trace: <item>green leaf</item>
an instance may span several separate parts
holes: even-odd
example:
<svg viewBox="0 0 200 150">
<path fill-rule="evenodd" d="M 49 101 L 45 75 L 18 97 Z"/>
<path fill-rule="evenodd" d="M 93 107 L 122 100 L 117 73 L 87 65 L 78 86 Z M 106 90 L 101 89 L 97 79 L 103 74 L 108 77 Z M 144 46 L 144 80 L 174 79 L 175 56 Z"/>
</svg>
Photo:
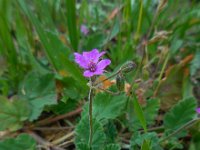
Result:
<svg viewBox="0 0 200 150">
<path fill-rule="evenodd" d="M 60 40 L 57 33 L 47 32 L 44 27 L 42 27 L 39 21 L 33 14 L 28 7 L 25 1 L 21 0 L 18 0 L 18 2 L 21 7 L 21 8 L 25 14 L 26 14 L 33 25 L 34 25 L 42 44 L 43 44 L 46 54 L 50 62 L 57 71 L 58 72 L 63 71 L 67 74 L 71 75 L 78 82 L 79 82 L 84 91 L 85 91 L 89 88 L 86 85 L 86 80 L 78 68 L 75 64 L 76 63 L 71 62 L 68 57 L 69 57 L 70 52 L 69 50 Z"/>
<path fill-rule="evenodd" d="M 95 48 L 99 48 L 103 46 L 106 41 L 106 37 L 105 34 L 100 33 L 96 33 L 88 37 L 87 41 L 84 42 L 85 45 L 83 45 L 83 49 L 90 50 Z"/>
<path fill-rule="evenodd" d="M 144 115 L 148 125 L 152 125 L 154 122 L 158 113 L 159 108 L 160 104 L 160 101 L 157 99 L 152 98 L 152 99 L 147 100 L 147 103 L 144 109 Z"/>
<path fill-rule="evenodd" d="M 114 25 L 112 29 L 109 37 L 108 36 L 108 41 L 115 37 L 119 32 L 120 30 L 120 21 L 116 19 L 114 23 Z"/>
<path fill-rule="evenodd" d="M 89 144 L 82 143 L 80 143 L 76 145 L 76 149 L 79 150 L 90 150 L 90 149 L 88 145 Z"/>
<path fill-rule="evenodd" d="M 147 100 L 147 103 L 145 107 L 143 107 L 143 111 L 146 122 L 148 126 L 153 125 L 156 117 L 157 116 L 160 104 L 159 100 L 157 99 L 152 98 L 152 99 Z M 131 130 L 136 130 L 141 128 L 141 124 L 138 118 L 135 113 L 132 109 L 133 105 L 133 102 L 130 101 L 129 103 L 129 107 L 128 112 L 130 124 Z"/>
<path fill-rule="evenodd" d="M 80 83 L 76 81 L 76 80 L 71 77 L 65 77 L 64 79 L 63 77 L 61 81 L 64 87 L 64 94 L 68 96 L 69 98 L 74 99 L 81 99 L 79 98 L 84 97 L 86 96 L 86 92 L 87 92 L 89 91 L 85 91 L 82 87 L 81 85 L 80 87 Z"/>
<path fill-rule="evenodd" d="M 76 15 L 76 1 L 74 0 L 67 0 L 65 1 L 66 3 L 67 15 L 66 13 L 67 20 L 67 24 L 69 35 L 69 39 L 70 37 L 71 44 L 74 50 L 78 50 L 78 38 L 77 29 L 76 18 L 77 20 Z"/>
<path fill-rule="evenodd" d="M 186 98 L 188 99 L 181 100 L 168 112 L 166 114 L 164 118 L 164 125 L 166 129 L 175 130 L 194 118 L 196 115 L 196 110 L 197 104 L 195 99 L 193 98 Z"/>
<path fill-rule="evenodd" d="M 142 109 L 140 105 L 136 96 L 134 94 L 134 98 L 133 102 L 134 106 L 134 110 L 142 126 L 145 131 L 147 131 L 147 125 L 145 117 Z"/>
<path fill-rule="evenodd" d="M 0 14 L 1 18 L 0 16 L 0 44 L 2 48 L 0 50 L 5 58 L 8 64 L 7 67 L 9 73 L 8 76 L 9 80 L 11 80 L 13 81 L 9 83 L 11 84 L 10 86 L 17 88 L 17 85 L 19 81 L 20 75 L 22 72 L 22 71 L 20 67 L 17 55 L 17 51 L 14 44 L 14 41 L 11 34 L 10 33 L 11 29 L 10 24 L 6 15 L 7 15 L 6 12 L 10 9 L 10 5 L 11 6 L 9 1 L 3 1 L 4 5 L 7 5 L 7 7 L 2 7 L 2 9 L 0 8 L 1 9 Z M 16 72 L 18 72 L 18 75 L 16 75 Z M 5 9 L 7 8 L 8 10 Z"/>
<path fill-rule="evenodd" d="M 116 125 L 115 125 L 113 120 L 109 120 L 107 124 L 105 125 L 104 126 L 104 131 L 106 135 L 106 143 L 109 143 L 107 144 L 111 143 L 115 143 L 117 139 L 118 132 L 117 131 Z"/>
<path fill-rule="evenodd" d="M 60 101 L 59 101 L 57 105 L 54 105 L 50 107 L 47 107 L 56 114 L 60 115 L 58 114 L 64 114 L 68 112 L 72 111 L 76 109 L 78 104 L 76 103 L 78 102 L 72 99 L 68 99 L 66 102 Z"/>
<path fill-rule="evenodd" d="M 9 138 L 2 141 L 0 141 L 0 150 L 36 150 L 36 143 L 32 137 L 27 134 L 21 134 L 16 138 Z"/>
<path fill-rule="evenodd" d="M 117 96 L 113 96 L 107 93 L 99 93 L 94 97 L 93 102 L 93 117 L 102 122 L 103 121 L 106 119 L 114 119 L 118 116 L 122 114 L 126 103 L 127 98 L 126 98 L 125 94 L 122 94 Z M 82 116 L 87 116 L 88 114 L 88 102 L 84 107 L 84 112 L 83 110 Z"/>
<path fill-rule="evenodd" d="M 31 46 L 31 42 L 30 41 L 34 39 L 29 40 L 31 39 L 28 38 L 34 38 L 32 34 L 30 34 L 30 31 L 29 31 L 31 27 L 26 27 L 29 26 L 25 23 L 23 19 L 24 19 L 23 15 L 20 14 L 20 10 L 17 10 L 15 19 L 16 25 L 16 39 L 19 46 L 19 54 L 22 60 L 20 61 L 23 61 L 27 63 L 27 64 L 31 64 L 32 68 L 34 68 L 36 70 L 40 73 L 44 73 L 44 74 L 48 72 L 47 68 L 46 68 L 40 64 L 34 56 L 32 52 Z"/>
<path fill-rule="evenodd" d="M 176 37 L 172 42 L 170 50 L 171 50 L 172 55 L 176 54 L 177 52 L 181 47 L 183 43 L 183 41 L 179 39 L 178 38 L 178 41 Z"/>
<path fill-rule="evenodd" d="M 80 143 L 83 147 L 83 144 L 88 144 L 89 138 L 89 121 L 88 117 L 84 117 L 84 119 L 83 117 L 77 126 L 76 127 L 76 131 L 75 129 L 76 135 L 75 143 L 77 147 L 80 147 Z M 104 131 L 103 133 L 103 128 L 101 124 L 95 119 L 93 119 L 93 134 L 92 145 L 92 149 L 97 150 L 101 150 L 101 149 L 104 145 L 106 138 Z"/>
<path fill-rule="evenodd" d="M 55 104 L 57 104 L 57 100 L 56 99 L 57 95 L 55 89 L 54 75 L 51 74 L 41 75 L 36 72 L 33 71 L 28 74 L 24 80 L 21 86 L 20 95 L 21 93 L 22 98 L 30 102 L 32 112 L 29 118 L 30 121 L 32 121 L 38 118 L 42 112 L 45 106 Z"/>
<path fill-rule="evenodd" d="M 138 147 L 145 148 L 143 147 L 148 147 L 149 149 L 156 150 L 162 150 L 161 146 L 159 144 L 159 140 L 156 133 L 154 132 L 152 132 L 141 134 L 138 132 L 134 132 L 133 137 L 132 135 L 130 143 L 131 145 L 131 150 L 134 150 L 138 148 Z"/>
<path fill-rule="evenodd" d="M 52 30 L 56 29 L 55 28 L 54 24 L 53 19 L 51 16 L 51 13 L 48 6 L 49 6 L 49 3 L 42 0 L 43 1 L 40 1 L 34 0 L 35 8 L 36 9 L 37 9 L 36 11 L 40 12 L 38 13 L 38 17 L 41 17 L 42 19 L 42 23 L 46 26 L 50 28 Z M 46 17 L 43 17 L 44 16 Z"/>
<path fill-rule="evenodd" d="M 200 50 L 197 50 L 197 51 L 191 63 L 190 68 L 190 73 L 192 76 L 196 74 L 194 73 L 196 73 L 199 68 L 200 70 Z"/>
<path fill-rule="evenodd" d="M 144 141 L 141 147 L 141 150 L 150 150 L 150 141 L 144 140 Z"/>
<path fill-rule="evenodd" d="M 117 144 L 110 144 L 106 145 L 107 146 L 103 149 L 106 150 L 120 150 L 121 149 L 119 145 Z"/>
<path fill-rule="evenodd" d="M 27 120 L 29 116 L 30 112 L 30 108 L 28 102 L 23 100 L 12 100 L 14 101 L 9 100 L 4 97 L 1 96 L 0 99 L 0 131 L 5 130 L 10 129 L 8 130 L 14 131 L 21 128 L 23 125 L 23 121 Z"/>
</svg>

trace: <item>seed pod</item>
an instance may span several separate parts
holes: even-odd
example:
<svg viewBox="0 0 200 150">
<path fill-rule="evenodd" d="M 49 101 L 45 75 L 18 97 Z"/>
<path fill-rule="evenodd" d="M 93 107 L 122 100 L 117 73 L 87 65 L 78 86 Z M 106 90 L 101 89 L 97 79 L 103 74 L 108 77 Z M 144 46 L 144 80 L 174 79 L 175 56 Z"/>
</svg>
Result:
<svg viewBox="0 0 200 150">
<path fill-rule="evenodd" d="M 116 78 L 116 85 L 118 90 L 120 91 L 124 91 L 125 82 L 124 78 L 122 74 L 118 74 Z"/>
<path fill-rule="evenodd" d="M 135 69 L 136 68 L 136 64 L 135 63 L 131 61 L 127 61 L 124 65 L 123 64 L 121 68 L 122 72 L 123 73 L 127 73 Z"/>
</svg>

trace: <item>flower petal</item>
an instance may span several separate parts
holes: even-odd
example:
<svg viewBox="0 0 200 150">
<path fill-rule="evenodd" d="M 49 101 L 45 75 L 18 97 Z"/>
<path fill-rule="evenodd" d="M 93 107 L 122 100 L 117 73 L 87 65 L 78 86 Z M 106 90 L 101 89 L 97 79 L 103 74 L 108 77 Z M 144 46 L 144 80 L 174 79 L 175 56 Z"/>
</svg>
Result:
<svg viewBox="0 0 200 150">
<path fill-rule="evenodd" d="M 82 55 L 78 53 L 74 53 L 75 59 L 75 61 L 78 65 L 79 63 L 79 66 L 85 69 L 87 69 L 88 65 L 87 61 Z"/>
<path fill-rule="evenodd" d="M 99 53 L 97 49 L 93 49 L 92 51 L 88 52 L 83 52 L 83 55 L 85 59 L 89 62 L 91 61 L 95 63 L 97 63 L 99 59 Z"/>
<path fill-rule="evenodd" d="M 104 59 L 100 61 L 97 65 L 97 71 L 104 70 L 105 67 L 106 69 L 106 65 L 107 66 L 112 62 L 108 59 Z"/>
<path fill-rule="evenodd" d="M 102 75 L 104 70 L 97 70 L 93 73 L 96 75 Z"/>
<path fill-rule="evenodd" d="M 103 51 L 99 53 L 99 58 L 105 54 L 107 52 Z"/>
<path fill-rule="evenodd" d="M 98 49 L 93 49 L 92 51 L 88 52 L 83 52 L 83 54 L 84 58 L 88 61 L 93 61 L 91 62 L 97 63 L 98 62 L 100 57 L 106 53 L 105 51 L 99 53 Z"/>
<path fill-rule="evenodd" d="M 92 77 L 94 74 L 95 73 L 88 70 L 84 71 L 84 74 L 82 74 L 86 77 Z"/>
</svg>

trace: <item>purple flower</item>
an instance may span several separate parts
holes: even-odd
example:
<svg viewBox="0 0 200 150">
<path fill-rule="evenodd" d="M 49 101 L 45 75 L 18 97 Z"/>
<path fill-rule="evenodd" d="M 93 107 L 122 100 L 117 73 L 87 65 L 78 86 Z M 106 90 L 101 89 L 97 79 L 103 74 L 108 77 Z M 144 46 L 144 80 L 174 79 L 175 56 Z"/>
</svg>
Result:
<svg viewBox="0 0 200 150">
<path fill-rule="evenodd" d="M 200 114 L 200 107 L 196 109 L 196 111 L 199 115 Z"/>
<path fill-rule="evenodd" d="M 89 31 L 87 27 L 85 26 L 87 25 L 81 25 L 81 29 L 80 27 L 81 32 L 85 35 L 87 35 Z"/>
<path fill-rule="evenodd" d="M 104 55 L 105 53 L 104 51 L 99 53 L 100 52 L 96 49 L 91 50 L 93 51 L 87 52 L 83 52 L 83 54 L 75 53 L 74 52 L 75 60 L 75 61 L 78 65 L 79 63 L 79 66 L 85 70 L 83 75 L 86 77 L 91 77 L 95 75 L 99 75 L 103 74 L 104 70 L 111 62 L 109 59 L 106 59 L 100 60 L 100 57 Z"/>
</svg>

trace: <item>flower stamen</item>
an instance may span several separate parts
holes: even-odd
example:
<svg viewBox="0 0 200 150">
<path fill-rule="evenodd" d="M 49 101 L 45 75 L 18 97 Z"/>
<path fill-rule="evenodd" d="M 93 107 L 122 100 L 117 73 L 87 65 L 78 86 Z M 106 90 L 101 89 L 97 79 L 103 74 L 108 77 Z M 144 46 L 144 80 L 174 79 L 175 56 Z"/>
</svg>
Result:
<svg viewBox="0 0 200 150">
<path fill-rule="evenodd" d="M 91 61 L 90 62 L 88 65 L 88 70 L 92 72 L 95 72 L 97 67 L 95 63 Z"/>
</svg>

